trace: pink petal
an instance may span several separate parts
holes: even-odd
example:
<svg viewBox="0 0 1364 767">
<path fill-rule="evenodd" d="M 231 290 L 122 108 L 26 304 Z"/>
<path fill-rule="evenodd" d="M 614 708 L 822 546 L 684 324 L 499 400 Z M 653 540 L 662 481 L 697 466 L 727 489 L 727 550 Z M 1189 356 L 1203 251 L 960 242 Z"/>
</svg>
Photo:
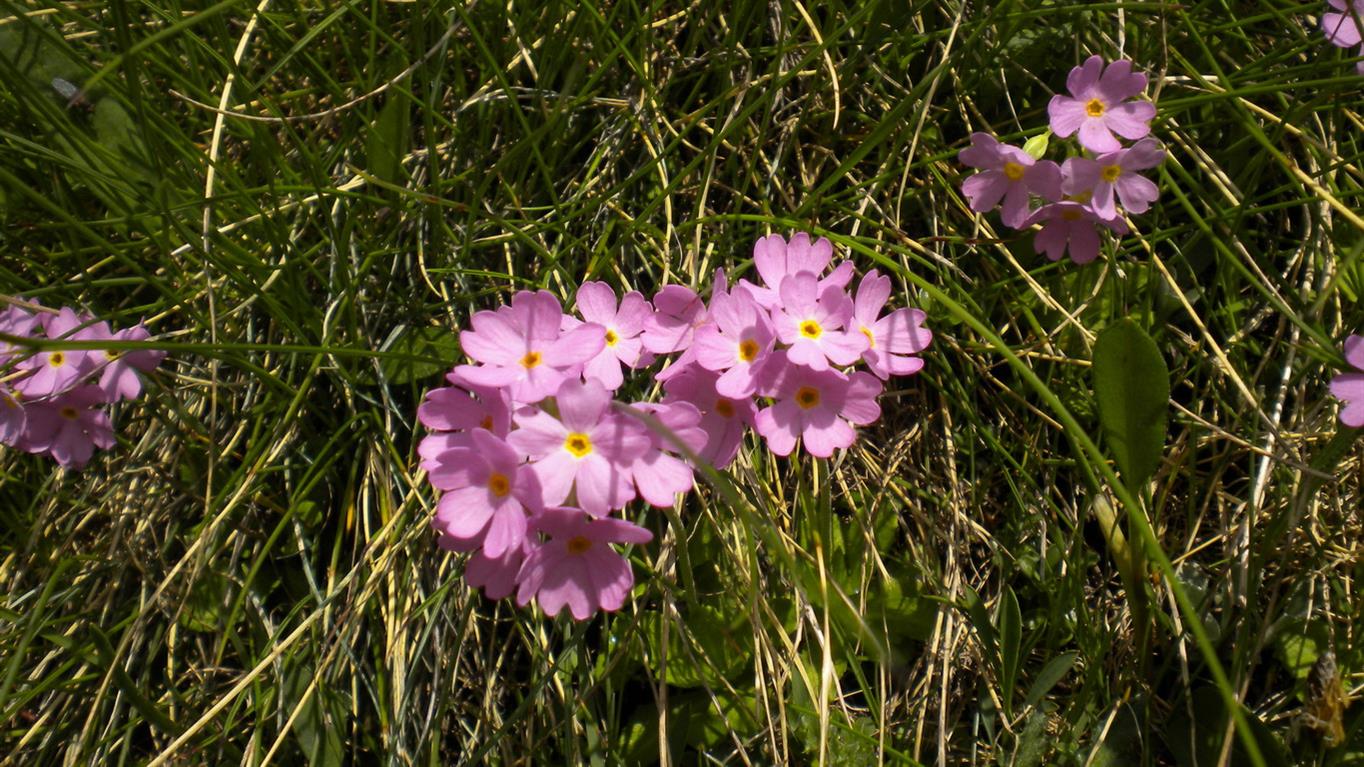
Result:
<svg viewBox="0 0 1364 767">
<path fill-rule="evenodd" d="M 1146 74 L 1132 72 L 1132 61 L 1121 59 L 1110 64 L 1104 72 L 1098 84 L 1097 90 L 1108 104 L 1117 104 L 1139 94 L 1145 89 L 1147 82 Z"/>
<path fill-rule="evenodd" d="M 1052 131 L 1058 138 L 1065 138 L 1073 135 L 1087 118 L 1085 106 L 1081 101 L 1058 94 L 1052 98 L 1048 106 L 1049 124 Z"/>
<path fill-rule="evenodd" d="M 467 355 L 476 361 L 489 364 L 509 365 L 518 363 L 527 349 L 525 335 L 505 317 L 491 311 L 481 311 L 474 314 L 471 320 L 473 331 L 460 331 L 461 347 Z"/>
<path fill-rule="evenodd" d="M 1156 200 L 1159 194 L 1157 185 L 1149 179 L 1136 173 L 1124 173 L 1117 181 L 1115 186 L 1117 194 L 1124 208 L 1129 212 L 1136 214 L 1144 213 L 1149 209 L 1150 203 Z M 1096 213 L 1103 217 L 1104 213 L 1095 206 Z"/>
<path fill-rule="evenodd" d="M 1078 137 L 1081 146 L 1092 152 L 1101 153 L 1115 151 L 1121 148 L 1121 144 L 1114 137 L 1107 126 L 1112 110 L 1102 118 L 1092 118 L 1086 117 L 1080 126 Z"/>
<path fill-rule="evenodd" d="M 1067 90 L 1078 99 L 1087 97 L 1087 92 L 1099 83 L 1104 66 L 1104 62 L 1102 56 L 1096 54 L 1089 57 L 1082 65 L 1072 69 L 1067 78 Z"/>
<path fill-rule="evenodd" d="M 1069 229 L 1069 250 L 1071 259 L 1074 263 L 1083 264 L 1091 262 L 1098 256 L 1100 245 L 1100 239 L 1098 233 L 1091 223 L 1082 220 L 1071 223 Z"/>
<path fill-rule="evenodd" d="M 920 352 L 927 348 L 932 339 L 932 332 L 921 325 L 927 317 L 921 309 L 902 308 L 895 311 L 877 323 L 875 333 L 878 344 L 888 352 L 898 354 L 911 354 Z"/>
<path fill-rule="evenodd" d="M 1343 346 L 1344 350 L 1344 355 L 1348 363 L 1358 369 L 1364 372 L 1364 335 L 1351 335 L 1345 341 Z"/>
<path fill-rule="evenodd" d="M 605 327 L 592 323 L 586 323 L 563 334 L 547 348 L 543 350 L 542 365 L 558 368 L 562 368 L 586 362 L 602 351 L 605 346 Z"/>
<path fill-rule="evenodd" d="M 623 339 L 636 337 L 644 328 L 647 320 L 652 314 L 652 308 L 642 294 L 637 291 L 629 291 L 621 300 L 619 310 L 615 317 L 615 326 L 618 333 Z"/>
<path fill-rule="evenodd" d="M 779 287 L 781 280 L 787 275 L 787 244 L 784 238 L 776 234 L 771 234 L 758 240 L 754 246 L 754 265 L 766 286 L 774 289 Z"/>
<path fill-rule="evenodd" d="M 1322 19 L 1321 26 L 1329 42 L 1338 47 L 1351 47 L 1361 43 L 1361 35 L 1359 27 L 1350 15 L 1342 13 L 1324 13 Z"/>
<path fill-rule="evenodd" d="M 608 326 L 614 322 L 617 312 L 617 306 L 615 293 L 606 283 L 597 281 L 586 282 L 579 288 L 576 299 L 576 305 L 579 312 L 586 321 Z"/>
<path fill-rule="evenodd" d="M 854 300 L 854 317 L 865 325 L 871 325 L 875 323 L 877 316 L 889 298 L 891 291 L 891 281 L 889 277 L 881 275 L 874 269 L 865 275 L 859 284 Z"/>
<path fill-rule="evenodd" d="M 847 422 L 836 418 L 829 424 L 821 427 L 807 426 L 802 434 L 805 450 L 813 456 L 824 458 L 831 457 L 835 450 L 849 447 L 855 440 L 855 431 Z"/>
<path fill-rule="evenodd" d="M 1116 105 L 1110 108 L 1098 122 L 1127 139 L 1132 140 L 1143 138 L 1150 133 L 1150 123 L 1156 113 L 1156 105 L 1145 101 L 1135 101 Z M 1094 151 L 1115 151 L 1120 146 L 1115 140 L 1112 145 L 1114 149 L 1094 149 Z M 1083 144 L 1084 137 L 1082 132 L 1081 140 Z"/>
<path fill-rule="evenodd" d="M 962 185 L 962 192 L 967 197 L 970 209 L 979 213 L 986 213 L 994 209 L 1007 191 L 1010 185 L 1006 176 L 1000 171 L 984 171 L 967 178 Z"/>
<path fill-rule="evenodd" d="M 970 135 L 971 146 L 961 151 L 958 156 L 959 161 L 968 167 L 997 170 L 1003 167 L 1003 160 L 1000 150 L 1000 144 L 994 136 L 983 132 L 975 132 Z"/>
<path fill-rule="evenodd" d="M 852 364 L 857 361 L 868 347 L 868 340 L 864 334 L 856 331 L 851 332 L 827 331 L 820 337 L 820 347 L 831 362 L 837 365 L 843 366 Z"/>
</svg>

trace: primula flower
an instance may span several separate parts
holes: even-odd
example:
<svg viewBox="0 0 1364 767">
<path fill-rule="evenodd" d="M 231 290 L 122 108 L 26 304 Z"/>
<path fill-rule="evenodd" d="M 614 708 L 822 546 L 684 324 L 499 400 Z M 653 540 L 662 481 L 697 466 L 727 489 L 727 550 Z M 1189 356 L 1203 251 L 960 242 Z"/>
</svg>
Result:
<svg viewBox="0 0 1364 767">
<path fill-rule="evenodd" d="M 701 412 L 700 427 L 706 435 L 706 441 L 697 451 L 698 455 L 717 469 L 723 469 L 734 460 L 742 443 L 745 431 L 754 425 L 757 409 L 751 397 L 729 398 L 722 396 L 716 390 L 718 375 L 695 364 L 679 369 L 679 373 L 664 383 L 665 403 L 689 403 Z"/>
<path fill-rule="evenodd" d="M 164 351 L 148 349 L 120 350 L 109 350 L 91 353 L 96 360 L 104 365 L 99 384 L 108 402 L 137 399 L 142 393 L 143 385 L 138 373 L 148 373 L 158 367 L 167 355 Z M 109 340 L 122 341 L 144 341 L 151 337 L 145 326 L 140 324 L 108 335 Z"/>
<path fill-rule="evenodd" d="M 0 311 L 0 333 L 18 337 L 33 337 L 41 328 L 41 323 L 38 317 L 22 307 L 11 305 Z M 13 352 L 20 351 L 23 348 L 6 341 L 0 340 L 0 355 L 6 355 Z M 6 372 L 5 360 L 0 356 L 0 373 Z"/>
<path fill-rule="evenodd" d="M 1361 33 L 1357 19 L 1364 16 L 1364 0 L 1354 0 L 1347 4 L 1345 0 L 1328 0 L 1328 5 L 1336 11 L 1324 13 L 1321 20 L 1322 29 L 1328 41 L 1335 46 L 1345 48 L 1361 45 Z"/>
<path fill-rule="evenodd" d="M 533 597 L 547 615 L 556 616 L 566 604 L 575 620 L 585 620 L 598 610 L 614 611 L 620 608 L 634 583 L 633 574 L 627 560 L 610 547 L 611 543 L 643 544 L 652 540 L 652 534 L 646 529 L 620 519 L 593 519 L 576 508 L 548 508 L 532 520 L 533 529 L 548 536 L 549 540 L 530 552 L 519 572 L 518 605 L 525 606 Z"/>
<path fill-rule="evenodd" d="M 1030 213 L 1030 193 L 1049 199 L 1060 198 L 1061 172 L 1056 163 L 1048 160 L 1036 160 L 1021 148 L 1001 143 L 988 133 L 976 132 L 971 135 L 972 146 L 960 152 L 959 157 L 962 164 L 983 170 L 963 181 L 962 190 L 969 202 L 971 210 L 982 214 L 991 211 L 1003 200 L 1001 218 L 1006 227 L 1019 228 Z"/>
<path fill-rule="evenodd" d="M 1105 220 L 1086 205 L 1073 201 L 1062 201 L 1047 205 L 1038 210 L 1025 222 L 1025 226 L 1045 222 L 1041 231 L 1036 234 L 1034 241 L 1034 250 L 1038 253 L 1045 252 L 1050 260 L 1057 261 L 1069 250 L 1071 260 L 1077 264 L 1085 264 L 1094 260 L 1099 253 L 1100 239 L 1096 226 L 1103 225 L 1116 234 L 1126 234 L 1129 228 L 1122 219 Z"/>
<path fill-rule="evenodd" d="M 525 537 L 528 512 L 538 511 L 543 505 L 539 479 L 529 466 L 520 465 L 520 456 L 502 440 L 481 428 L 470 432 L 470 448 L 448 451 L 428 475 L 433 486 L 446 492 L 442 495 L 432 525 L 458 541 L 481 541 L 484 552 L 491 558 L 497 558 L 510 548 L 519 547 Z"/>
<path fill-rule="evenodd" d="M 648 438 L 640 426 L 610 412 L 611 396 L 595 378 L 583 382 L 568 380 L 561 385 L 555 395 L 559 419 L 540 409 L 528 408 L 515 414 L 516 428 L 507 438 L 510 445 L 532 460 L 532 467 L 542 484 L 544 504 L 552 506 L 564 503 L 575 489 L 578 505 L 593 516 L 604 516 L 612 509 L 621 508 L 635 496 L 628 469 L 631 461 L 648 446 Z"/>
<path fill-rule="evenodd" d="M 640 338 L 645 349 L 656 354 L 669 354 L 686 351 L 692 344 L 695 329 L 705 324 L 709 320 L 705 303 L 695 292 L 684 285 L 664 285 L 653 298 L 655 313 L 647 318 Z"/>
<path fill-rule="evenodd" d="M 758 433 L 766 439 L 769 449 L 781 457 L 791 453 L 798 438 L 802 440 L 806 451 L 815 457 L 828 458 L 837 449 L 847 448 L 854 442 L 856 435 L 852 425 L 868 425 L 880 417 L 880 409 L 876 399 L 882 391 L 881 383 L 868 373 L 857 372 L 848 377 L 834 370 L 818 371 L 799 365 L 789 364 L 784 366 L 770 393 L 778 402 L 758 413 L 755 426 Z"/>
<path fill-rule="evenodd" d="M 0 383 L 0 444 L 5 444 L 12 447 L 18 446 L 24 436 L 26 424 L 25 408 L 20 404 L 20 394 L 3 383 Z"/>
<path fill-rule="evenodd" d="M 445 535 L 438 535 L 437 545 L 444 550 L 463 553 L 474 552 L 466 562 L 464 576 L 466 581 L 471 587 L 483 589 L 485 597 L 498 601 L 510 595 L 516 590 L 518 573 L 526 557 L 539 544 L 533 544 L 529 538 L 524 539 L 520 545 L 506 550 L 499 557 L 492 557 L 474 544 Z"/>
<path fill-rule="evenodd" d="M 1340 412 L 1340 419 L 1345 425 L 1356 428 L 1364 427 L 1364 336 L 1352 335 L 1344 342 L 1344 351 L 1347 362 L 1356 370 L 1337 375 L 1330 381 L 1330 390 L 1333 396 L 1347 404 Z"/>
<path fill-rule="evenodd" d="M 671 441 L 648 429 L 649 445 L 631 464 L 631 473 L 639 496 L 654 506 L 667 507 L 674 505 L 676 494 L 690 492 L 694 483 L 693 470 L 687 463 L 671 454 L 680 452 Z M 702 419 L 700 411 L 691 403 L 676 402 L 664 404 L 640 404 L 632 406 L 650 415 L 693 452 L 700 452 L 708 441 L 707 433 L 699 426 Z"/>
<path fill-rule="evenodd" d="M 587 361 L 582 374 L 600 380 L 608 390 L 617 390 L 624 382 L 621 365 L 636 369 L 651 359 L 643 355 L 643 345 L 640 336 L 647 320 L 653 313 L 649 304 L 640 293 L 633 291 L 626 293 L 621 300 L 618 309 L 614 291 L 604 282 L 586 282 L 579 289 L 576 302 L 578 311 L 586 321 L 600 326 L 603 330 L 603 348 L 598 354 Z"/>
<path fill-rule="evenodd" d="M 841 287 L 830 285 L 821 286 L 813 273 L 801 272 L 784 279 L 781 285 L 781 305 L 773 314 L 774 325 L 782 342 L 791 345 L 786 354 L 790 362 L 817 370 L 827 369 L 830 363 L 847 366 L 858 360 L 870 341 L 860 333 L 849 333 L 841 331 L 853 315 L 853 303 Z"/>
<path fill-rule="evenodd" d="M 800 232 L 793 235 L 789 242 L 780 235 L 774 234 L 761 238 L 755 243 L 753 262 L 765 286 L 759 286 L 741 278 L 738 284 L 748 291 L 759 305 L 767 309 L 775 309 L 781 302 L 780 289 L 786 277 L 807 272 L 819 279 L 820 292 L 829 287 L 844 289 L 851 280 L 854 270 L 851 262 L 843 261 L 827 276 L 822 276 L 832 259 L 833 247 L 828 239 L 821 237 L 811 244 L 809 233 Z"/>
<path fill-rule="evenodd" d="M 564 317 L 559 300 L 547 291 L 522 291 L 514 295 L 511 306 L 495 311 L 479 311 L 471 319 L 473 330 L 460 331 L 460 341 L 465 353 L 481 365 L 464 365 L 456 370 L 467 381 L 484 387 L 508 387 L 512 400 L 522 403 L 535 403 L 552 394 L 574 369 L 596 356 L 605 345 L 604 332 L 598 324 L 586 323 L 566 332 L 560 332 Z"/>
<path fill-rule="evenodd" d="M 738 287 L 732 292 L 717 292 L 713 295 L 710 311 L 712 322 L 697 331 L 695 345 L 697 362 L 704 368 L 722 374 L 717 383 L 717 391 L 724 396 L 737 399 L 752 396 L 758 385 L 760 372 L 774 346 L 775 334 L 767 314 L 744 288 Z"/>
<path fill-rule="evenodd" d="M 877 317 L 891 294 L 891 280 L 874 269 L 865 275 L 859 284 L 854 301 L 854 318 L 851 326 L 862 333 L 868 340 L 868 347 L 863 353 L 862 358 L 874 374 L 884 381 L 893 375 L 900 376 L 917 373 L 923 366 L 923 360 L 914 355 L 926 349 L 932 339 L 932 332 L 921 325 L 927 316 L 919 309 L 900 308 L 883 317 Z"/>
<path fill-rule="evenodd" d="M 38 352 L 20 365 L 32 371 L 32 375 L 18 382 L 17 387 L 27 399 L 35 400 L 56 395 L 70 389 L 95 370 L 97 363 L 93 355 L 89 351 L 64 349 Z M 57 315 L 49 320 L 46 326 L 46 336 L 52 339 L 75 340 L 81 338 L 81 332 L 87 321 L 69 307 L 63 307 Z"/>
<path fill-rule="evenodd" d="M 1116 152 L 1121 146 L 1114 133 L 1130 140 L 1140 139 L 1149 134 L 1151 121 L 1157 112 L 1154 104 L 1146 101 L 1127 101 L 1143 92 L 1148 81 L 1144 74 L 1132 72 L 1132 62 L 1121 59 L 1105 66 L 1102 56 L 1094 55 L 1070 72 L 1067 79 L 1068 97 L 1060 94 L 1054 95 L 1048 106 L 1051 130 L 1058 137 L 1069 137 L 1078 131 L 1080 144 L 1087 150 L 1098 153 Z"/>
<path fill-rule="evenodd" d="M 1138 214 L 1146 212 L 1159 193 L 1155 183 L 1136 172 L 1156 167 L 1163 161 L 1166 154 L 1155 139 L 1145 138 L 1132 147 L 1100 155 L 1096 158 L 1074 157 L 1067 159 L 1063 167 L 1064 180 L 1062 190 L 1067 196 L 1080 197 L 1089 196 L 1091 207 L 1098 216 L 1106 220 L 1118 217 L 1114 195 L 1127 212 Z"/>
<path fill-rule="evenodd" d="M 51 400 L 28 403 L 25 407 L 27 430 L 21 447 L 31 452 L 47 452 L 64 467 L 79 469 L 89 462 L 95 446 L 105 449 L 112 447 L 115 441 L 111 420 L 108 414 L 97 407 L 105 402 L 102 391 L 96 385 L 83 385 Z"/>
</svg>

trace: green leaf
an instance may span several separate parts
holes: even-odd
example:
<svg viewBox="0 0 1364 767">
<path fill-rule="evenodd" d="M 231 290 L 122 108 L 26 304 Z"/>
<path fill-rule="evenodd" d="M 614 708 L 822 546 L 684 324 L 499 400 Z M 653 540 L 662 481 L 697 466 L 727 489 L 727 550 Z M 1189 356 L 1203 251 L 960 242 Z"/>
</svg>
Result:
<svg viewBox="0 0 1364 767">
<path fill-rule="evenodd" d="M 1178 701 L 1175 707 L 1175 716 L 1169 726 L 1160 729 L 1160 733 L 1181 767 L 1196 767 L 1207 764 L 1218 764 L 1224 745 L 1224 738 L 1230 737 L 1232 741 L 1229 764 L 1237 765 L 1250 763 L 1242 742 L 1228 727 L 1228 711 L 1221 695 L 1215 687 L 1207 686 L 1195 690 L 1189 702 Z M 1288 767 L 1291 763 L 1282 740 L 1254 713 L 1242 706 L 1242 713 L 1268 767 Z M 1193 715 L 1191 719 L 1187 710 L 1191 708 Z"/>
<path fill-rule="evenodd" d="M 403 385 L 431 377 L 452 367 L 459 356 L 460 350 L 457 333 L 446 328 L 434 326 L 406 326 L 397 331 L 382 350 L 411 357 L 426 358 L 422 360 L 402 359 L 384 359 L 380 367 L 391 384 Z"/>
<path fill-rule="evenodd" d="M 1052 658 L 1045 664 L 1034 680 L 1025 697 L 1025 704 L 1030 707 L 1039 704 L 1055 685 L 1061 681 L 1071 670 L 1077 658 L 1077 652 L 1066 652 Z"/>
<path fill-rule="evenodd" d="M 1007 584 L 1001 597 L 998 620 L 998 631 L 1000 639 L 1000 681 L 1002 690 L 1001 697 L 1006 713 L 1011 712 L 1013 694 L 1016 684 L 1021 653 L 1022 627 L 1021 611 L 1015 593 Z"/>
<path fill-rule="evenodd" d="M 1099 334 L 1093 353 L 1093 378 L 1100 420 L 1107 443 L 1129 487 L 1138 488 L 1156 471 L 1163 453 L 1170 386 L 1167 367 L 1155 343 L 1133 321 L 1124 319 L 1110 326 Z"/>
<path fill-rule="evenodd" d="M 410 107 L 408 98 L 399 91 L 391 90 L 383 107 L 368 132 L 366 146 L 369 171 L 382 180 L 395 184 L 403 184 L 401 161 L 406 153 L 409 135 Z"/>
<path fill-rule="evenodd" d="M 292 731 L 309 764 L 315 767 L 330 767 L 343 764 L 345 753 L 342 737 L 347 720 L 347 707 L 339 692 L 335 691 L 323 677 L 306 701 L 294 722 Z M 287 670 L 282 690 L 286 714 L 291 714 L 302 699 L 316 673 L 310 660 L 303 658 Z"/>
</svg>

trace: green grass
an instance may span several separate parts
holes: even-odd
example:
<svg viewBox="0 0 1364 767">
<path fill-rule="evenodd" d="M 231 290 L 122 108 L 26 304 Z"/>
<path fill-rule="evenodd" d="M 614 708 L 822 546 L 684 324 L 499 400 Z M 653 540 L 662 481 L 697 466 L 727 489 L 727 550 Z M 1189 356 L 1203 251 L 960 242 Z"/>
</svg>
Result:
<svg viewBox="0 0 1364 767">
<path fill-rule="evenodd" d="M 1315 658 L 1331 649 L 1347 691 L 1364 676 L 1364 604 L 1358 598 L 1364 455 L 1326 391 L 1346 334 L 1362 331 L 1361 77 L 1315 26 L 1325 2 L 827 2 L 635 3 L 263 2 L 23 3 L 0 0 L 0 294 L 82 306 L 121 327 L 143 318 L 171 352 L 144 399 L 117 411 L 119 443 L 78 474 L 0 447 L 0 764 L 796 764 L 1203 765 L 1261 763 L 1339 765 L 1364 763 L 1364 706 L 1343 710 L 1344 743 L 1329 743 L 1303 713 L 1321 700 L 1307 680 Z M 417 467 L 415 405 L 459 356 L 455 328 L 520 288 L 545 287 L 566 299 L 588 277 L 650 293 L 669 281 L 704 287 L 716 267 L 743 272 L 757 236 L 804 229 L 828 235 L 862 271 L 876 266 L 896 278 L 896 304 L 923 307 L 936 334 L 924 372 L 889 386 L 882 420 L 836 461 L 776 460 L 751 441 L 725 483 L 691 494 L 675 512 L 628 510 L 657 540 L 631 552 L 638 588 L 622 612 L 580 624 L 485 600 L 461 582 L 462 561 L 437 549 L 428 524 L 436 499 Z M 976 129 L 1019 142 L 1044 128 L 1046 101 L 1085 55 L 1127 56 L 1152 77 L 1157 136 L 1169 147 L 1158 204 L 1093 266 L 1050 265 L 1015 233 L 966 210 L 956 155 Z M 1097 334 L 1128 316 L 1154 340 L 1172 381 L 1164 448 L 1151 482 L 1125 487 L 1100 425 L 1090 366 Z M 72 103 L 54 77 L 83 88 Z M 652 395 L 642 377 L 626 394 Z"/>
</svg>

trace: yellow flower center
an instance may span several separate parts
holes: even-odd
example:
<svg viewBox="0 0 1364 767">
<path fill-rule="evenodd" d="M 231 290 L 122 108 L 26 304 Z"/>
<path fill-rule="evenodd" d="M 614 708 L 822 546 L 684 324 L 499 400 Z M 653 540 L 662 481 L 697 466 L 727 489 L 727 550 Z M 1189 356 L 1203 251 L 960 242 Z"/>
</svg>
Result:
<svg viewBox="0 0 1364 767">
<path fill-rule="evenodd" d="M 721 399 L 715 403 L 714 411 L 726 418 L 732 418 L 735 414 L 735 410 L 733 405 L 729 400 Z"/>
<path fill-rule="evenodd" d="M 541 354 L 536 351 L 530 351 L 521 359 L 521 365 L 527 369 L 533 368 L 537 366 L 541 363 Z"/>
<path fill-rule="evenodd" d="M 116 361 L 121 355 L 121 350 L 105 350 L 104 353 L 105 356 L 108 361 Z"/>
<path fill-rule="evenodd" d="M 17 391 L 8 393 L 0 392 L 0 401 L 3 401 L 8 408 L 15 409 L 19 408 L 19 403 L 20 393 Z"/>
<path fill-rule="evenodd" d="M 869 348 L 874 349 L 876 346 L 874 335 L 871 329 L 864 325 L 860 327 L 861 333 L 866 337 L 869 343 Z"/>
<path fill-rule="evenodd" d="M 1025 173 L 1025 167 L 1017 162 L 1007 161 L 1004 166 L 1003 171 L 1006 177 L 1011 181 L 1018 181 L 1022 179 Z"/>
<path fill-rule="evenodd" d="M 592 548 L 592 541 L 583 536 L 574 536 L 567 541 L 566 546 L 568 553 L 575 555 L 580 555 L 585 553 Z"/>
<path fill-rule="evenodd" d="M 620 339 L 614 330 L 608 329 L 605 333 L 605 342 L 608 347 L 614 347 Z"/>
<path fill-rule="evenodd" d="M 1115 182 L 1122 175 L 1122 168 L 1117 165 L 1104 166 L 1101 172 L 1101 176 L 1104 181 L 1111 183 Z"/>
<path fill-rule="evenodd" d="M 576 457 L 581 458 L 592 452 L 592 446 L 590 438 L 587 434 L 575 432 L 569 434 L 564 443 L 566 449 Z"/>
<path fill-rule="evenodd" d="M 1071 208 L 1066 208 L 1061 213 L 1061 217 L 1067 221 L 1075 221 L 1080 220 L 1083 216 L 1082 212 L 1079 210 Z"/>
<path fill-rule="evenodd" d="M 810 386 L 802 386 L 795 392 L 795 400 L 798 406 L 807 410 L 816 406 L 820 403 L 820 393 L 818 389 Z"/>
<path fill-rule="evenodd" d="M 65 418 L 69 420 L 76 420 L 78 417 L 78 412 L 74 407 L 67 406 L 60 409 L 60 414 Z"/>
<path fill-rule="evenodd" d="M 738 351 L 738 355 L 741 361 L 746 362 L 752 362 L 756 357 L 761 349 L 755 340 L 749 339 L 745 339 L 739 344 Z"/>
<path fill-rule="evenodd" d="M 1101 117 L 1105 114 L 1106 108 L 1103 102 L 1097 98 L 1093 98 L 1085 104 L 1085 110 L 1087 115 L 1092 118 L 1097 118 Z"/>
<path fill-rule="evenodd" d="M 810 339 L 818 339 L 822 333 L 822 329 L 818 322 L 811 320 L 805 320 L 799 327 L 801 335 Z"/>
<path fill-rule="evenodd" d="M 64 363 L 64 354 L 61 352 L 53 352 L 49 357 L 49 365 L 54 368 L 61 367 Z"/>
<path fill-rule="evenodd" d="M 495 472 L 490 477 L 488 483 L 488 487 L 491 493 L 496 497 L 501 498 L 507 496 L 511 489 L 511 483 L 509 479 L 506 475 Z"/>
<path fill-rule="evenodd" d="M 490 415 L 486 415 L 480 422 L 480 427 L 486 430 L 491 431 L 494 425 L 493 419 Z"/>
</svg>

